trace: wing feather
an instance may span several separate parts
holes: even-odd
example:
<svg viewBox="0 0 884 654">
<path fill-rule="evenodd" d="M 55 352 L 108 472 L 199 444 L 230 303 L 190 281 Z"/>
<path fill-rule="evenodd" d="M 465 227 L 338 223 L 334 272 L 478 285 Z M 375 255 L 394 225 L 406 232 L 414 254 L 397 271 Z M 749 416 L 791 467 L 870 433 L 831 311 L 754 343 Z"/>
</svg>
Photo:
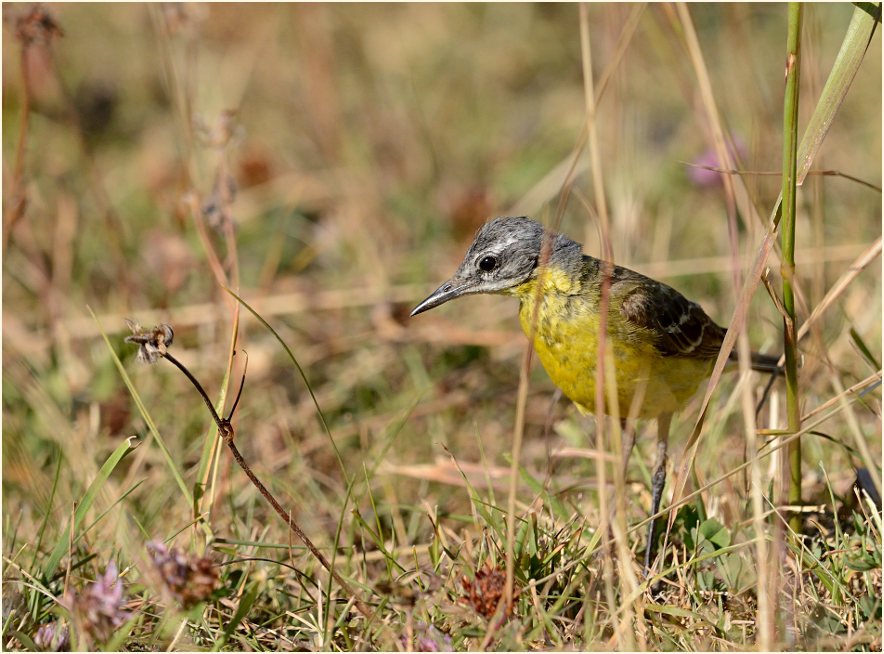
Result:
<svg viewBox="0 0 884 654">
<path fill-rule="evenodd" d="M 655 347 L 663 356 L 713 358 L 718 355 L 726 330 L 715 323 L 697 303 L 691 302 L 671 287 L 624 268 L 617 268 L 612 279 L 612 298 L 618 299 L 621 314 L 628 323 L 652 332 L 655 338 Z"/>
</svg>

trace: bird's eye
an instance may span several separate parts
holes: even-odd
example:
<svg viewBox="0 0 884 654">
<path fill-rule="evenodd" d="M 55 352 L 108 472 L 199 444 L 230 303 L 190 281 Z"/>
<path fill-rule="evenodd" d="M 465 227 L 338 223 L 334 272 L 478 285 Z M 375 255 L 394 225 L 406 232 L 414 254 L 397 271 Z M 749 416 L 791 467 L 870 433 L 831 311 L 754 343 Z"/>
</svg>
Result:
<svg viewBox="0 0 884 654">
<path fill-rule="evenodd" d="M 493 270 L 497 267 L 498 262 L 496 257 L 492 256 L 484 256 L 479 263 L 479 268 L 485 272 L 489 272 Z"/>
</svg>

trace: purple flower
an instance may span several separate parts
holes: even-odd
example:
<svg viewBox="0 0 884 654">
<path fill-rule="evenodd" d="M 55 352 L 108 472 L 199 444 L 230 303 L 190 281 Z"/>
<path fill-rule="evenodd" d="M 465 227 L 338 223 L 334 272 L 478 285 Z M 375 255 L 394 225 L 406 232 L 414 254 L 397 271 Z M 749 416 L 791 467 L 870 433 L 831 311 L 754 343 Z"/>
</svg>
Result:
<svg viewBox="0 0 884 654">
<path fill-rule="evenodd" d="M 708 168 L 723 168 L 713 147 L 709 147 L 698 157 L 691 161 L 692 165 L 687 168 L 687 176 L 690 182 L 696 186 L 707 188 L 722 186 L 722 175 L 727 174 Z M 736 159 L 745 157 L 746 151 L 745 143 L 738 136 L 734 141 L 733 147 L 728 146 L 731 158 Z"/>
<path fill-rule="evenodd" d="M 83 593 L 72 591 L 58 603 L 69 610 L 76 632 L 85 644 L 93 642 L 103 643 L 110 639 L 116 629 L 124 623 L 131 615 L 125 608 L 122 580 L 118 578 L 116 563 L 112 561 L 107 564 L 105 574 L 101 576 Z"/>
<path fill-rule="evenodd" d="M 423 622 L 419 622 L 415 625 L 414 632 L 415 644 L 414 651 L 423 652 L 448 652 L 453 651 L 451 636 L 442 632 L 432 625 L 429 625 Z M 407 635 L 403 634 L 401 637 L 402 646 L 408 650 Z"/>
<path fill-rule="evenodd" d="M 41 625 L 37 631 L 33 638 L 34 643 L 41 651 L 52 651 L 56 652 L 69 651 L 70 647 L 70 632 L 68 626 L 59 620 Z"/>
</svg>

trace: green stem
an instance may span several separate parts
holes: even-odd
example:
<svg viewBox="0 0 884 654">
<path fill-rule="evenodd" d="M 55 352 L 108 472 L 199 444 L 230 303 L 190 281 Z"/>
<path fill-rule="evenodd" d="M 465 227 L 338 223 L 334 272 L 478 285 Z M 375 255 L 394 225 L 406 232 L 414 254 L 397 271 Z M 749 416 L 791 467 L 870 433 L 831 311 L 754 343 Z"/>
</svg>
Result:
<svg viewBox="0 0 884 654">
<path fill-rule="evenodd" d="M 783 200 L 782 207 L 783 214 L 782 239 L 783 261 L 781 271 L 783 280 L 784 330 L 785 366 L 787 390 L 787 410 L 789 431 L 796 434 L 800 429 L 800 413 L 797 377 L 797 348 L 794 293 L 792 284 L 795 270 L 794 250 L 795 244 L 798 126 L 798 109 L 800 70 L 800 38 L 803 10 L 802 3 L 789 3 L 784 114 L 782 196 Z M 789 477 L 788 504 L 793 505 L 801 504 L 801 454 L 800 439 L 795 439 L 788 447 Z M 793 531 L 799 531 L 801 526 L 801 514 L 793 513 L 788 521 Z"/>
</svg>

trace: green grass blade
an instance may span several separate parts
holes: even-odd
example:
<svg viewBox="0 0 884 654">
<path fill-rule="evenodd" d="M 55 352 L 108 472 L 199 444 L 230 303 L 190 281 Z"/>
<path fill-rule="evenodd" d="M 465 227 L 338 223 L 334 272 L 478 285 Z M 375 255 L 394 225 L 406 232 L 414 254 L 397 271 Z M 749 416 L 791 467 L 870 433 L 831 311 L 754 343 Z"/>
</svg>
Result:
<svg viewBox="0 0 884 654">
<path fill-rule="evenodd" d="M 443 444 L 443 448 L 451 460 L 463 480 L 472 504 L 485 523 L 492 529 L 492 531 L 499 534 L 505 527 L 497 518 L 497 512 L 504 510 L 489 502 L 482 500 L 474 486 L 471 483 L 452 453 Z"/>
<path fill-rule="evenodd" d="M 520 475 L 523 480 L 536 495 L 543 498 L 545 504 L 549 505 L 552 509 L 554 514 L 563 520 L 567 521 L 570 516 L 570 512 L 552 495 L 548 491 L 540 481 L 536 480 L 526 468 L 520 464 L 519 467 Z"/>
<path fill-rule="evenodd" d="M 136 482 L 126 490 L 103 511 L 99 513 L 97 517 L 88 525 L 84 528 L 83 533 L 87 533 L 97 524 L 103 519 L 105 515 L 109 512 L 118 504 L 139 487 L 146 480 L 141 480 Z"/>
<path fill-rule="evenodd" d="M 413 412 L 420 402 L 425 392 L 421 391 L 415 395 L 412 402 L 406 409 L 400 420 L 389 430 L 385 441 L 380 451 L 377 455 L 372 457 L 374 460 L 366 477 L 366 484 L 375 474 L 378 467 L 384 460 L 387 453 L 397 437 L 407 423 Z"/>
<path fill-rule="evenodd" d="M 98 327 L 109 349 L 111 356 L 141 415 L 148 427 L 163 455 L 172 474 L 182 493 L 189 507 L 193 507 L 193 497 L 185 482 L 183 477 L 157 428 L 115 351 L 108 337 L 91 307 L 87 307 Z"/>
<path fill-rule="evenodd" d="M 92 482 L 74 512 L 73 525 L 74 543 L 80 535 L 79 531 L 86 514 L 92 506 L 98 493 L 119 463 L 135 448 L 128 440 L 121 443 L 112 453 L 101 467 L 96 478 Z M 55 573 L 61 560 L 69 547 L 68 535 L 72 531 L 68 527 L 59 534 L 58 541 L 43 570 L 44 580 L 49 580 Z"/>
<path fill-rule="evenodd" d="M 242 597 L 237 607 L 235 614 L 226 626 L 222 635 L 213 645 L 212 651 L 219 651 L 228 641 L 235 632 L 239 625 L 250 612 L 257 599 L 260 589 L 260 584 L 254 581 Z"/>
<path fill-rule="evenodd" d="M 858 71 L 881 16 L 881 3 L 860 3 L 855 9 L 839 52 L 807 127 L 798 149 L 798 157 L 797 184 L 801 184 L 809 171 L 812 163 Z"/>
<path fill-rule="evenodd" d="M 881 365 L 861 336 L 852 326 L 849 331 L 850 337 L 854 344 L 866 360 L 874 370 L 880 369 Z"/>
<path fill-rule="evenodd" d="M 210 475 L 210 468 L 216 471 L 222 444 L 218 434 L 217 425 L 213 422 L 205 436 L 194 485 L 194 493 L 193 514 L 197 515 L 203 512 L 211 512 L 211 499 L 209 499 L 208 506 L 202 502 L 203 497 L 207 497 L 206 489 L 211 487 L 215 481 L 215 475 Z M 225 373 L 221 382 L 219 395 L 214 408 L 219 415 L 223 415 L 224 407 L 226 400 L 231 368 L 229 363 L 225 369 Z M 214 493 L 208 492 L 208 498 L 212 497 Z"/>
<path fill-rule="evenodd" d="M 116 630 L 112 636 L 105 644 L 105 651 L 122 651 L 124 644 L 131 634 L 133 630 L 142 620 L 142 615 L 136 614 Z"/>
<path fill-rule="evenodd" d="M 353 509 L 352 514 L 355 523 L 362 528 L 367 535 L 370 542 L 374 543 L 383 556 L 390 575 L 392 571 L 392 566 L 399 568 L 401 572 L 405 572 L 405 568 L 397 561 L 395 556 L 387 549 L 381 534 L 377 533 L 357 511 Z"/>
<path fill-rule="evenodd" d="M 801 65 L 801 37 L 803 9 L 801 3 L 793 2 L 789 4 L 788 21 L 786 83 L 783 114 L 782 187 L 782 241 L 783 259 L 781 267 L 784 316 L 784 339 L 787 412 L 789 430 L 796 434 L 801 427 L 797 366 L 796 311 L 793 284 L 795 269 L 794 253 L 795 249 L 797 214 L 796 178 L 797 164 L 799 84 Z M 789 466 L 788 503 L 794 506 L 801 503 L 801 439 L 795 439 L 788 447 Z M 793 531 L 799 532 L 801 516 L 795 512 L 790 518 L 790 525 Z"/>
<path fill-rule="evenodd" d="M 36 565 L 38 554 L 41 549 L 45 530 L 52 512 L 51 508 L 57 491 L 63 457 L 60 450 L 59 451 L 56 468 L 50 493 L 47 503 L 46 502 L 47 509 L 40 526 L 32 560 L 29 569 L 33 569 Z"/>
<path fill-rule="evenodd" d="M 251 312 L 254 317 L 274 336 L 283 348 L 296 368 L 302 379 L 309 393 L 317 412 L 318 417 L 334 451 L 338 462 L 345 480 L 349 484 L 349 478 L 339 450 L 333 438 L 329 427 L 323 412 L 313 391 L 310 383 L 303 369 L 292 351 L 273 327 L 254 309 L 242 298 L 236 293 L 230 289 L 225 287 L 227 292 Z"/>
</svg>

